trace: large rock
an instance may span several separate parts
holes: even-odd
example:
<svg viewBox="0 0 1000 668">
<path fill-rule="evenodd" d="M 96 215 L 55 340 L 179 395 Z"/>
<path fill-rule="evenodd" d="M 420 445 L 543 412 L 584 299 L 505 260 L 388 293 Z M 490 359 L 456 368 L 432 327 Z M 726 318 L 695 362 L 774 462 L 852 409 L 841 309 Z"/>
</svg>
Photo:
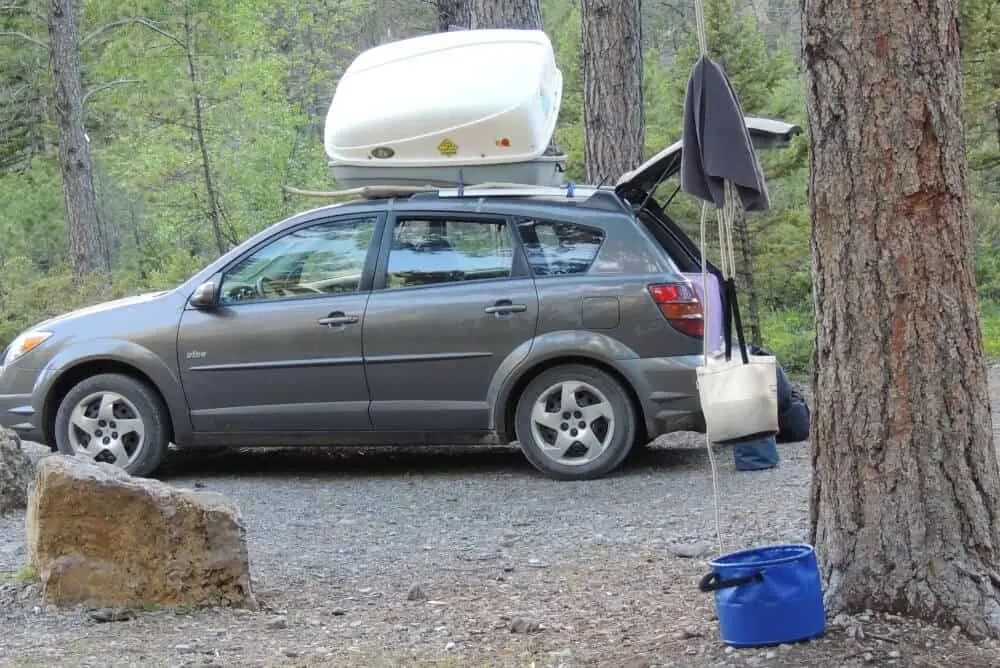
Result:
<svg viewBox="0 0 1000 668">
<path fill-rule="evenodd" d="M 22 449 L 19 437 L 13 432 L 0 427 L 0 516 L 13 510 L 26 508 L 28 496 L 28 489 L 33 473 L 34 468 L 31 461 Z"/>
<path fill-rule="evenodd" d="M 252 592 L 244 525 L 235 506 L 221 494 L 178 489 L 154 480 L 133 477 L 112 465 L 63 455 L 51 455 L 40 462 L 29 500 L 26 524 L 29 565 L 42 577 L 44 599 L 57 605 L 72 605 L 137 607 L 149 605 L 182 608 L 213 606 L 257 607 Z"/>
</svg>

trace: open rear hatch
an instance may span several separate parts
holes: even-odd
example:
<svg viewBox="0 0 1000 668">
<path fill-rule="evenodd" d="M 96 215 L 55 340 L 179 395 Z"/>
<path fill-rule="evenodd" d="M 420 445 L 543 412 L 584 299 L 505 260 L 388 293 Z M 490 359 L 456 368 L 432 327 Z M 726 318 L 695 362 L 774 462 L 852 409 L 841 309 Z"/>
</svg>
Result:
<svg viewBox="0 0 1000 668">
<path fill-rule="evenodd" d="M 622 175 L 618 180 L 615 188 L 619 196 L 636 205 L 641 205 L 660 185 L 679 171 L 683 145 L 681 139 L 658 153 L 637 168 Z M 752 141 L 756 149 L 784 147 L 789 145 L 793 137 L 801 132 L 801 127 L 776 120 L 754 117 L 744 117 Z"/>
<path fill-rule="evenodd" d="M 680 188 L 679 183 L 662 204 L 654 196 L 660 186 L 680 171 L 683 142 L 678 140 L 635 169 L 622 175 L 616 183 L 615 190 L 619 197 L 631 204 L 642 223 L 674 260 L 680 270 L 694 285 L 700 298 L 705 300 L 701 274 L 701 252 L 698 246 L 671 218 L 665 210 Z M 753 117 L 744 117 L 753 145 L 757 150 L 789 146 L 794 136 L 802 132 L 799 126 L 772 119 Z M 723 281 L 721 271 L 709 261 L 708 270 L 715 278 L 713 307 L 709 319 L 707 335 L 713 347 L 721 343 L 721 324 L 722 305 L 719 287 Z"/>
</svg>

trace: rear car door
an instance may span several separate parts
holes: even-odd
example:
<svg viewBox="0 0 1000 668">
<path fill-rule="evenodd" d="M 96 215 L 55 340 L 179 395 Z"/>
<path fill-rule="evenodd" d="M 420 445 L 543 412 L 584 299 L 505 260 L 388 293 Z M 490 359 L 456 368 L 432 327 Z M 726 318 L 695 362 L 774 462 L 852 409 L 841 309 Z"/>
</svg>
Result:
<svg viewBox="0 0 1000 668">
<path fill-rule="evenodd" d="M 371 430 L 368 414 L 369 399 L 363 364 L 362 327 L 377 250 L 372 248 L 381 215 L 373 214 L 323 220 L 299 226 L 251 251 L 220 275 L 218 304 L 212 309 L 186 309 L 178 333 L 178 351 L 183 383 L 195 431 L 212 433 Z"/>
<path fill-rule="evenodd" d="M 408 213 L 403 210 L 389 220 L 364 327 L 366 372 L 372 401 L 370 412 L 374 429 L 389 431 L 486 431 L 489 427 L 488 388 L 503 360 L 526 357 L 535 332 L 538 315 L 538 297 L 525 258 L 513 241 L 512 228 L 506 217 L 485 215 Z"/>
</svg>

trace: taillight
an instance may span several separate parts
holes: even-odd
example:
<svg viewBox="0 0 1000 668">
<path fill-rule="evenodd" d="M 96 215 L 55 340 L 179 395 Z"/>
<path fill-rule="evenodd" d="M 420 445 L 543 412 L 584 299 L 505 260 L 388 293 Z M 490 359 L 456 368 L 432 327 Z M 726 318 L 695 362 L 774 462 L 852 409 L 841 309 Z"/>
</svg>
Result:
<svg viewBox="0 0 1000 668">
<path fill-rule="evenodd" d="M 648 289 L 653 299 L 666 319 L 674 328 L 683 333 L 695 337 L 702 337 L 704 333 L 704 322 L 702 306 L 692 286 L 686 283 L 652 284 Z"/>
</svg>

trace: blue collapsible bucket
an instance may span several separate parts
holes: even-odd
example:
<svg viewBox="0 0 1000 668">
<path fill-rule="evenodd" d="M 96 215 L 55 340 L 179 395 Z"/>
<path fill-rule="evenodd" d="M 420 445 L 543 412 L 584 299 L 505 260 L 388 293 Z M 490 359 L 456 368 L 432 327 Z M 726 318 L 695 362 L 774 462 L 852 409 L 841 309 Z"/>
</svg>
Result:
<svg viewBox="0 0 1000 668">
<path fill-rule="evenodd" d="M 708 562 L 713 570 L 700 581 L 699 589 L 704 592 L 714 592 L 722 639 L 726 644 L 736 647 L 761 647 L 802 641 L 822 636 L 825 631 L 825 615 L 822 587 L 814 547 L 804 544 L 769 546 L 732 553 Z"/>
</svg>

